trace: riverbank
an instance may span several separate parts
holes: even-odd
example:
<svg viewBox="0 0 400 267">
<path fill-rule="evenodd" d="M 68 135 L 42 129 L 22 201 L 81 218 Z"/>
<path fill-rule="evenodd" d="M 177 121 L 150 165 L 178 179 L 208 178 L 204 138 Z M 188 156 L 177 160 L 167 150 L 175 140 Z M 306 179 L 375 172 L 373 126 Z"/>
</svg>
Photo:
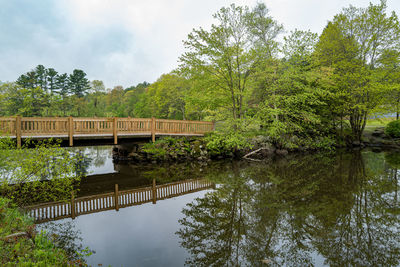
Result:
<svg viewBox="0 0 400 267">
<path fill-rule="evenodd" d="M 168 137 L 160 139 L 153 143 L 149 143 L 135 146 L 129 148 L 121 146 L 114 147 L 113 152 L 113 160 L 117 162 L 173 162 L 196 161 L 205 162 L 213 160 L 232 159 L 238 159 L 243 158 L 251 160 L 258 160 L 278 156 L 285 156 L 290 153 L 296 152 L 317 151 L 317 147 L 298 146 L 289 148 L 287 147 L 278 147 L 270 142 L 269 137 L 260 135 L 258 136 L 248 137 L 241 140 L 237 140 L 232 137 L 223 137 L 219 136 L 210 138 L 174 138 Z"/>
<path fill-rule="evenodd" d="M 371 131 L 365 131 L 361 142 L 356 141 L 348 143 L 341 144 L 333 142 L 329 139 L 317 140 L 311 144 L 295 144 L 296 140 L 289 140 L 292 142 L 287 144 L 278 146 L 272 143 L 269 137 L 261 135 L 248 137 L 238 140 L 228 136 L 226 138 L 219 136 L 200 138 L 177 138 L 167 137 L 159 139 L 155 142 L 131 147 L 130 148 L 118 146 L 113 149 L 113 160 L 117 162 L 154 162 L 175 162 L 194 161 L 205 162 L 214 160 L 229 159 L 235 159 L 260 160 L 277 156 L 280 157 L 293 153 L 311 152 L 333 150 L 340 148 L 360 149 L 369 147 L 376 150 L 383 149 L 400 149 L 400 138 L 393 138 L 385 134 L 384 127 L 379 127 Z"/>
<path fill-rule="evenodd" d="M 81 259 L 72 256 L 64 249 L 57 245 L 56 235 L 52 237 L 45 232 L 37 230 L 32 218 L 26 215 L 19 209 L 8 199 L 0 197 L 0 266 L 7 266 L 87 266 Z"/>
<path fill-rule="evenodd" d="M 365 131 L 363 137 L 362 142 L 360 143 L 356 143 L 352 144 L 355 146 L 370 147 L 377 149 L 400 149 L 400 138 L 395 138 L 388 136 L 385 132 L 385 128 L 383 127 L 378 127 L 371 131 Z"/>
</svg>

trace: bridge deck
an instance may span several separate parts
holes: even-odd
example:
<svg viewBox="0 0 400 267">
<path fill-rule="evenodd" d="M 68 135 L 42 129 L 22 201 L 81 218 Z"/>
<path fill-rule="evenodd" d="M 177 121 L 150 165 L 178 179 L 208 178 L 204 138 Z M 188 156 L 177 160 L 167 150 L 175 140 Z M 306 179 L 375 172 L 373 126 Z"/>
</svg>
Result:
<svg viewBox="0 0 400 267">
<path fill-rule="evenodd" d="M 119 143 L 117 138 L 151 137 L 154 142 L 156 136 L 202 136 L 206 133 L 214 130 L 214 122 L 175 120 L 136 118 L 75 118 L 71 117 L 65 118 L 22 117 L 18 116 L 16 117 L 0 117 L 0 135 L 17 139 L 17 143 L 20 148 L 21 140 L 26 138 L 39 139 L 57 138 L 69 140 L 70 146 L 73 146 L 73 139 L 91 139 L 112 138 L 115 144 Z"/>
</svg>

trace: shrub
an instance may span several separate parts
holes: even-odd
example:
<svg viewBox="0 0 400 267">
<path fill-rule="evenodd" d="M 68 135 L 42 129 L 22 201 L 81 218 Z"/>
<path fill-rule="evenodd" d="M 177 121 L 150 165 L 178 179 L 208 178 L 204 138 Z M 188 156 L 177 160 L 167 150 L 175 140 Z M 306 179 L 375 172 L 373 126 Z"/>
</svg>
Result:
<svg viewBox="0 0 400 267">
<path fill-rule="evenodd" d="M 69 265 L 69 261 L 67 253 L 62 248 L 57 248 L 43 232 L 36 234 L 34 227 L 33 220 L 27 216 L 23 215 L 16 206 L 11 203 L 10 200 L 0 197 L 0 266 L 65 266 Z M 21 232 L 27 233 L 27 236 L 22 236 L 17 238 L 7 239 L 6 238 L 9 234 Z"/>
<path fill-rule="evenodd" d="M 385 129 L 385 134 L 386 134 L 392 137 L 400 137 L 400 120 L 395 120 L 397 121 L 393 121 L 389 123 L 388 123 Z"/>
<path fill-rule="evenodd" d="M 27 143 L 22 149 L 16 149 L 9 140 L 4 138 L 0 140 L 0 194 L 12 200 L 20 206 L 42 201 L 55 201 L 69 198 L 71 192 L 80 181 L 80 176 L 79 169 L 82 159 L 79 154 L 76 155 L 61 147 L 59 142 L 45 141 L 34 144 Z M 28 148 L 30 144 L 35 148 Z"/>
<path fill-rule="evenodd" d="M 239 133 L 235 132 L 231 132 L 229 133 L 214 133 L 206 137 L 206 142 L 207 142 L 206 146 L 211 155 L 228 155 L 237 151 L 241 149 L 249 148 L 253 147 L 244 136 Z"/>
<path fill-rule="evenodd" d="M 154 159 L 164 159 L 167 153 L 167 150 L 163 147 L 158 146 L 161 144 L 157 143 L 148 143 L 143 146 L 142 151 L 146 153 L 151 154 Z"/>
</svg>

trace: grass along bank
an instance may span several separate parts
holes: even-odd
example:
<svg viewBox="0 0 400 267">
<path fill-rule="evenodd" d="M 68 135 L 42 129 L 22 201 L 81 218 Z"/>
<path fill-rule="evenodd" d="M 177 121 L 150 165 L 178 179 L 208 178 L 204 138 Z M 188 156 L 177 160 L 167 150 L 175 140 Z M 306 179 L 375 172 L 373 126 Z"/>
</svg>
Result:
<svg viewBox="0 0 400 267">
<path fill-rule="evenodd" d="M 7 266 L 86 266 L 83 257 L 90 255 L 90 251 L 86 249 L 72 253 L 63 248 L 63 244 L 60 240 L 60 236 L 42 231 L 37 230 L 32 218 L 26 215 L 15 205 L 8 199 L 0 197 L 0 266 Z"/>
</svg>

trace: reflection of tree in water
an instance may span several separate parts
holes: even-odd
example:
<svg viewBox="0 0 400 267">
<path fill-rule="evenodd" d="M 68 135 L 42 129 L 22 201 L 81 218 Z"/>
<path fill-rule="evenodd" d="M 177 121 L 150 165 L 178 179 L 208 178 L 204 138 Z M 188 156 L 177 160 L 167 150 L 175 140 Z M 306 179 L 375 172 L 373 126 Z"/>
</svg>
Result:
<svg viewBox="0 0 400 267">
<path fill-rule="evenodd" d="M 101 167 L 101 166 L 105 165 L 106 160 L 109 156 L 110 157 L 111 152 L 111 148 L 108 146 L 95 146 L 90 148 L 90 154 L 96 156 L 92 156 L 93 158 L 93 165 L 97 167 Z M 95 151 L 92 151 L 93 150 Z"/>
<path fill-rule="evenodd" d="M 393 197 L 393 202 L 394 206 L 397 202 L 398 204 L 399 196 L 399 188 L 400 184 L 399 183 L 398 172 L 400 168 L 400 153 L 390 152 L 385 154 L 385 159 L 388 165 L 387 171 L 389 179 L 395 188 L 395 191 Z"/>
<path fill-rule="evenodd" d="M 97 167 L 101 167 L 105 164 L 106 160 L 110 155 L 111 148 L 108 146 L 95 146 L 91 147 L 77 147 L 71 148 L 72 153 L 78 156 L 79 160 L 77 164 L 77 173 L 82 176 L 88 175 L 89 173 L 88 169 L 92 165 Z"/>
<path fill-rule="evenodd" d="M 92 161 L 92 159 L 86 155 L 82 149 L 77 149 L 76 152 L 75 152 L 79 159 L 77 163 L 76 168 L 77 175 L 82 176 L 86 176 L 88 173 L 88 169 Z"/>
<path fill-rule="evenodd" d="M 95 252 L 82 245 L 83 240 L 81 236 L 81 232 L 75 228 L 75 224 L 70 221 L 66 221 L 68 222 L 58 223 L 50 222 L 45 224 L 41 227 L 45 232 L 53 241 L 56 247 L 60 248 L 67 252 L 70 261 L 75 263 L 80 266 L 82 266 L 78 263 L 85 263 L 85 257 Z"/>
<path fill-rule="evenodd" d="M 197 199 L 194 203 L 188 204 L 188 208 L 182 211 L 187 216 L 179 222 L 184 226 L 178 233 L 182 240 L 182 246 L 189 249 L 193 257 L 186 262 L 192 265 L 208 266 L 213 264 L 217 265 L 221 265 L 225 264 L 234 265 L 239 261 L 241 245 L 242 240 L 241 236 L 244 232 L 243 223 L 243 206 L 249 196 L 247 194 L 249 185 L 237 175 L 231 175 L 231 183 L 225 185 L 206 197 Z"/>
<path fill-rule="evenodd" d="M 180 222 L 182 226 L 177 233 L 181 240 L 181 244 L 192 256 L 185 262 L 189 265 L 203 266 L 214 265 L 246 265 L 257 266 L 262 264 L 262 260 L 273 265 L 304 266 L 313 265 L 313 257 L 320 253 L 325 259 L 325 264 L 336 266 L 370 266 L 379 265 L 390 266 L 399 264 L 400 248 L 400 221 L 398 209 L 399 203 L 394 200 L 397 186 L 392 180 L 382 158 L 376 158 L 376 154 L 355 152 L 356 153 L 326 157 L 315 155 L 289 160 L 282 160 L 266 165 L 239 166 L 233 162 L 231 170 L 217 176 L 210 176 L 210 180 L 220 185 L 215 190 L 189 204 L 183 211 L 185 216 Z"/>
</svg>

